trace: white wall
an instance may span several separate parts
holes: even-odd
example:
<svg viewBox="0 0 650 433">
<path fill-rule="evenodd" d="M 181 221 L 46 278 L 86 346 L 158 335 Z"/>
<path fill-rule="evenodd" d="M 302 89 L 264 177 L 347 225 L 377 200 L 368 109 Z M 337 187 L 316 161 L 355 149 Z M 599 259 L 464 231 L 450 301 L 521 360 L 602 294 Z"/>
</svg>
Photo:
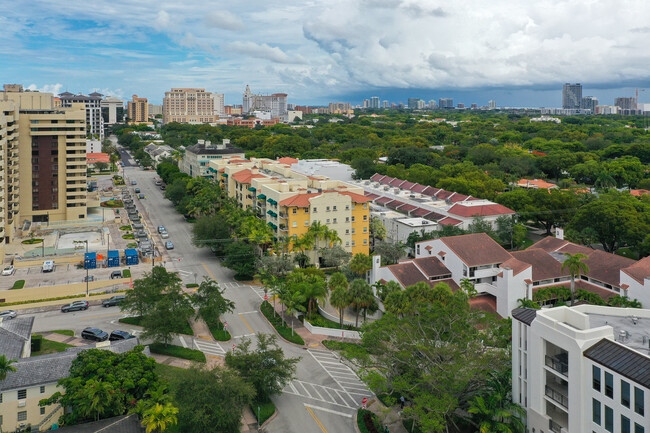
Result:
<svg viewBox="0 0 650 433">
<path fill-rule="evenodd" d="M 621 271 L 620 274 L 620 285 L 627 284 L 629 287 L 627 292 L 627 296 L 631 299 L 636 299 L 642 304 L 643 308 L 650 308 L 650 279 L 645 279 L 643 284 L 639 283 L 638 281 Z M 621 293 L 622 296 L 625 293 Z"/>
</svg>

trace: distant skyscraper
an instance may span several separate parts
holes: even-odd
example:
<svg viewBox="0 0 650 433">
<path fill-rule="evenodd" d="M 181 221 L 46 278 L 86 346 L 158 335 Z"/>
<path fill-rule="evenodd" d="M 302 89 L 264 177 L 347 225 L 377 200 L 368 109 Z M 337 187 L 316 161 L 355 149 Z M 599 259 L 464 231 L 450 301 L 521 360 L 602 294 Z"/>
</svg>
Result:
<svg viewBox="0 0 650 433">
<path fill-rule="evenodd" d="M 478 109 L 478 107 L 477 103 L 472 103 L 470 108 L 474 110 L 474 109 Z"/>
<path fill-rule="evenodd" d="M 286 119 L 288 114 L 287 111 L 287 94 L 283 93 L 275 93 L 271 95 L 261 95 L 252 93 L 249 86 L 247 84 L 243 97 L 242 112 L 246 114 L 252 111 L 269 111 L 272 118 L 279 118 Z"/>
<path fill-rule="evenodd" d="M 419 99 L 417 102 L 417 107 L 418 109 L 422 109 L 426 108 L 426 102 L 423 100 Z"/>
<path fill-rule="evenodd" d="M 386 109 L 390 108 L 390 102 L 388 100 L 384 100 L 382 103 L 382 108 Z"/>
<path fill-rule="evenodd" d="M 102 94 L 95 92 L 89 94 L 88 96 L 81 94 L 76 95 L 68 92 L 64 92 L 59 95 L 62 107 L 72 107 L 72 104 L 76 103 L 80 103 L 84 104 L 86 111 L 86 115 L 87 133 L 95 135 L 101 139 L 104 139 L 103 123 L 103 119 L 101 115 L 101 108 Z"/>
<path fill-rule="evenodd" d="M 376 96 L 374 96 L 370 98 L 370 108 L 375 109 L 379 109 L 380 107 L 380 98 Z"/>
<path fill-rule="evenodd" d="M 148 123 L 148 102 L 147 98 L 140 98 L 136 95 L 132 95 L 132 101 L 127 101 L 128 113 L 128 118 L 131 123 Z"/>
<path fill-rule="evenodd" d="M 562 96 L 562 109 L 580 109 L 582 101 L 582 85 L 579 83 L 573 84 L 567 83 L 563 85 Z"/>
<path fill-rule="evenodd" d="M 418 101 L 420 101 L 420 98 L 408 98 L 407 104 L 409 109 L 417 109 L 418 107 Z"/>
<path fill-rule="evenodd" d="M 614 105 L 619 108 L 619 113 L 626 115 L 636 114 L 637 110 L 637 105 L 636 98 L 632 97 L 616 97 Z"/>
<path fill-rule="evenodd" d="M 458 103 L 457 106 L 458 109 L 463 109 L 465 108 L 464 103 Z"/>
<path fill-rule="evenodd" d="M 163 121 L 165 124 L 173 122 L 192 124 L 211 123 L 217 122 L 216 120 L 213 94 L 203 88 L 172 88 L 171 91 L 165 92 L 165 96 L 163 100 Z"/>
<path fill-rule="evenodd" d="M 437 108 L 437 104 L 435 100 L 434 99 L 430 99 L 428 103 L 428 107 L 429 109 L 433 109 Z"/>
<path fill-rule="evenodd" d="M 495 100 L 492 100 L 488 101 L 488 107 L 491 109 L 496 109 L 497 107 L 496 102 Z"/>
<path fill-rule="evenodd" d="M 370 108 L 370 100 L 368 99 L 364 99 L 363 102 L 363 108 L 365 109 Z"/>
<path fill-rule="evenodd" d="M 596 108 L 598 105 L 598 99 L 592 96 L 587 96 L 582 98 L 581 104 L 583 109 L 587 109 L 591 110 L 594 115 L 596 112 Z"/>
<path fill-rule="evenodd" d="M 453 98 L 439 98 L 438 103 L 439 108 L 444 109 L 454 108 Z"/>
</svg>

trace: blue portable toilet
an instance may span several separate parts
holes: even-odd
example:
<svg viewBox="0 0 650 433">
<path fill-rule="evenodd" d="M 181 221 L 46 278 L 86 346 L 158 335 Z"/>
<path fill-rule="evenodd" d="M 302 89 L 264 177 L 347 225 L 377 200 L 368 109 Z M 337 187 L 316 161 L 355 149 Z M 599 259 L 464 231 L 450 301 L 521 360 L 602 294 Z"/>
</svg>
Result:
<svg viewBox="0 0 650 433">
<path fill-rule="evenodd" d="M 97 256 L 96 252 L 88 252 L 90 253 L 85 253 L 84 268 L 85 269 L 96 269 L 97 265 Z"/>
<path fill-rule="evenodd" d="M 119 254 L 119 250 L 110 250 L 108 251 L 107 260 L 107 266 L 110 267 L 116 267 L 120 266 Z"/>
<path fill-rule="evenodd" d="M 138 255 L 136 249 L 130 248 L 132 249 L 125 249 L 126 263 L 126 265 L 137 265 L 138 263 Z"/>
</svg>

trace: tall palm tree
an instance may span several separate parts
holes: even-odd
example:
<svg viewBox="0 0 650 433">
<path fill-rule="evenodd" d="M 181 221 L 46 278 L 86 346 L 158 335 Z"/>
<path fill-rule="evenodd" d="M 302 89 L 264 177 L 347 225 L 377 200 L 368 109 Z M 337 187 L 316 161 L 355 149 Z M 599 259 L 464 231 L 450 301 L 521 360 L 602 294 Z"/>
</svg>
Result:
<svg viewBox="0 0 650 433">
<path fill-rule="evenodd" d="M 574 254 L 564 253 L 566 258 L 562 265 L 561 269 L 564 270 L 566 267 L 569 271 L 571 276 L 571 305 L 575 305 L 575 298 L 576 294 L 575 285 L 575 276 L 581 277 L 580 276 L 589 272 L 589 266 L 581 260 L 589 258 L 587 255 L 580 253 Z"/>
<path fill-rule="evenodd" d="M 101 416 L 105 414 L 113 402 L 115 394 L 113 387 L 110 383 L 91 379 L 86 384 L 82 392 L 84 404 L 84 408 L 83 410 L 84 416 L 90 416 L 94 414 L 95 420 L 99 420 Z"/>
<path fill-rule="evenodd" d="M 312 318 L 313 305 L 318 301 L 324 302 L 327 298 L 327 287 L 323 280 L 319 278 L 320 281 L 316 281 L 316 279 L 311 279 L 307 284 L 301 285 L 301 291 L 303 295 L 308 301 L 308 317 Z"/>
<path fill-rule="evenodd" d="M 337 273 L 332 274 L 328 282 L 328 286 L 330 290 L 334 290 L 339 287 L 342 287 L 347 290 L 349 285 L 347 278 L 344 274 L 340 272 L 335 272 Z"/>
<path fill-rule="evenodd" d="M 152 406 L 147 410 L 144 413 L 142 421 L 142 425 L 146 428 L 146 433 L 157 432 L 163 432 L 171 425 L 177 424 L 177 418 L 176 414 L 180 411 L 170 403 L 168 402 L 163 404 L 157 403 Z"/>
<path fill-rule="evenodd" d="M 374 296 L 372 292 L 372 289 L 366 281 L 362 279 L 355 279 L 352 283 L 348 292 L 349 299 L 349 304 L 355 308 L 356 312 L 356 316 L 355 327 L 358 327 L 358 320 L 361 309 L 371 306 L 374 301 Z"/>
<path fill-rule="evenodd" d="M 330 294 L 329 301 L 332 306 L 336 308 L 339 312 L 340 328 L 343 329 L 343 312 L 346 307 L 349 306 L 350 302 L 347 287 L 337 286 Z"/>
<path fill-rule="evenodd" d="M 13 372 L 17 371 L 15 367 L 10 364 L 12 364 L 16 362 L 16 360 L 8 360 L 5 355 L 1 355 L 0 358 L 0 381 L 1 381 L 5 380 L 9 372 Z"/>
<path fill-rule="evenodd" d="M 477 425 L 480 433 L 523 433 L 525 429 L 522 419 L 525 417 L 525 409 L 512 401 L 511 394 L 511 380 L 509 371 L 495 372 L 490 373 L 485 387 L 480 394 L 469 401 L 469 405 L 468 411 L 472 416 L 470 421 Z"/>
<path fill-rule="evenodd" d="M 351 258 L 349 265 L 351 271 L 357 274 L 362 277 L 364 277 L 368 271 L 372 269 L 372 258 L 365 254 L 361 253 L 357 253 Z"/>
<path fill-rule="evenodd" d="M 283 300 L 282 298 L 281 300 L 283 304 L 286 308 L 286 314 L 289 315 L 293 314 L 295 312 L 304 312 L 305 310 L 304 305 L 303 305 L 306 299 L 304 295 L 300 291 L 296 291 L 292 292 L 287 291 Z M 294 335 L 293 320 L 291 320 L 291 324 L 292 336 Z"/>
</svg>

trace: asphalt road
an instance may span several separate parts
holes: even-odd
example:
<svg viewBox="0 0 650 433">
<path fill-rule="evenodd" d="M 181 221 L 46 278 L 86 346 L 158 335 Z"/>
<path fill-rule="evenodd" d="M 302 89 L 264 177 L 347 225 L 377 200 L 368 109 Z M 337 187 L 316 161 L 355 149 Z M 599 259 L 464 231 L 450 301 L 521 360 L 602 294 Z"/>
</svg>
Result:
<svg viewBox="0 0 650 433">
<path fill-rule="evenodd" d="M 164 267 L 170 270 L 179 272 L 185 283 L 199 282 L 205 277 L 212 278 L 226 289 L 225 296 L 236 303 L 235 311 L 224 316 L 229 331 L 233 337 L 233 341 L 215 343 L 187 337 L 176 338 L 176 344 L 197 348 L 212 356 L 222 356 L 243 338 L 251 338 L 256 333 L 274 334 L 273 330 L 259 312 L 259 307 L 263 299 L 263 290 L 259 287 L 240 284 L 232 278 L 232 271 L 223 267 L 207 248 L 195 248 L 191 242 L 191 227 L 163 196 L 163 191 L 153 183 L 157 176 L 154 171 L 145 171 L 138 167 L 128 154 L 123 154 L 124 176 L 130 189 L 138 187 L 147 198 L 140 201 L 142 213 L 148 217 L 154 227 L 165 225 L 176 248 L 166 252 Z M 268 433 L 354 433 L 353 414 L 360 405 L 363 396 L 371 396 L 369 392 L 354 373 L 331 352 L 301 348 L 280 340 L 280 345 L 288 357 L 301 357 L 297 370 L 297 378 L 285 388 L 284 392 L 273 399 L 279 411 L 278 416 L 265 427 Z M 138 330 L 116 321 L 124 315 L 115 307 L 90 306 L 89 310 L 64 314 L 57 311 L 38 313 L 34 328 L 35 332 L 57 329 L 74 329 L 77 336 L 87 326 L 98 327 L 108 332 L 118 329 L 138 334 Z M 130 180 L 135 180 L 138 184 L 131 187 Z"/>
</svg>

